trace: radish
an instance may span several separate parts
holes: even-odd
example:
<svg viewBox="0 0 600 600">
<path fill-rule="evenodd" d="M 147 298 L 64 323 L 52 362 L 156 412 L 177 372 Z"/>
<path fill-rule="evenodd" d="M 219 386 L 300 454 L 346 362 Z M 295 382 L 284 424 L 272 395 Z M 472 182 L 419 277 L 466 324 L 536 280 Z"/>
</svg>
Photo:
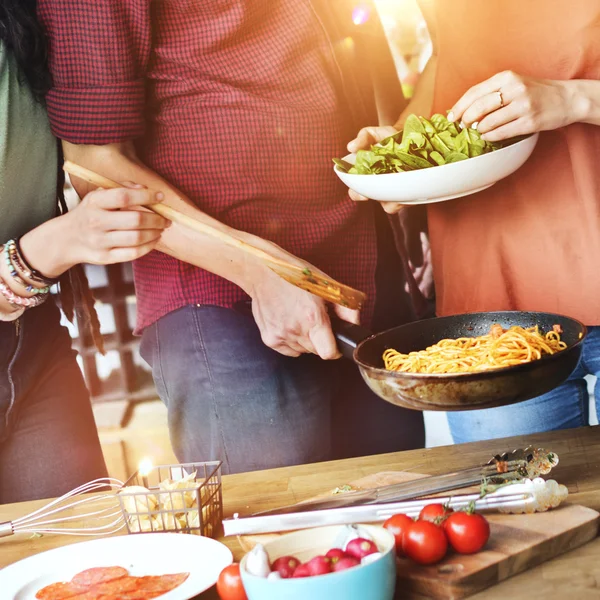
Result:
<svg viewBox="0 0 600 600">
<path fill-rule="evenodd" d="M 272 570 L 278 572 L 282 578 L 290 578 L 293 576 L 294 572 L 301 563 L 298 559 L 292 556 L 285 556 L 279 558 L 273 562 L 272 566 Z"/>
<path fill-rule="evenodd" d="M 349 556 L 346 552 L 339 548 L 331 548 L 325 555 L 325 557 L 330 558 L 331 565 L 334 565 L 342 558 Z"/>
<path fill-rule="evenodd" d="M 314 576 L 319 575 L 323 575 L 332 572 L 332 567 L 330 558 L 323 556 L 317 556 L 312 559 L 306 563 L 309 571 L 310 575 Z"/>
<path fill-rule="evenodd" d="M 292 576 L 292 578 L 297 578 L 310 577 L 311 575 L 310 571 L 309 571 L 307 563 L 303 563 L 298 566 L 295 570 Z"/>
<path fill-rule="evenodd" d="M 336 572 L 341 571 L 360 565 L 360 561 L 356 558 L 352 556 L 345 556 L 340 558 L 339 558 L 337 562 L 333 564 L 333 571 Z"/>
<path fill-rule="evenodd" d="M 373 541 L 362 538 L 356 538 L 349 542 L 346 548 L 346 553 L 360 560 L 364 557 L 374 553 L 379 552 L 377 545 Z"/>
</svg>

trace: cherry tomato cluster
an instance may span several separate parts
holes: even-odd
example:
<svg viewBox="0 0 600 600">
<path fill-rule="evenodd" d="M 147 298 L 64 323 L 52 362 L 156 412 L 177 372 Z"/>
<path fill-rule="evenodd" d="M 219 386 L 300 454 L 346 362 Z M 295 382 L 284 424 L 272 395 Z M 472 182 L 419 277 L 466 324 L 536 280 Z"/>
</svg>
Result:
<svg viewBox="0 0 600 600">
<path fill-rule="evenodd" d="M 286 556 L 276 559 L 271 565 L 272 572 L 277 572 L 282 579 L 311 577 L 345 570 L 360 565 L 363 558 L 379 552 L 377 545 L 373 541 L 358 537 L 348 542 L 345 550 L 338 548 L 332 548 L 326 554 L 317 556 L 302 564 L 295 556 Z M 217 590 L 221 600 L 247 600 L 240 574 L 240 565 L 236 563 L 225 568 L 221 573 L 217 582 Z"/>
<path fill-rule="evenodd" d="M 428 565 L 437 563 L 446 555 L 449 546 L 459 553 L 464 554 L 472 554 L 480 551 L 488 541 L 490 533 L 489 523 L 482 515 L 472 512 L 455 512 L 452 508 L 436 503 L 424 507 L 416 520 L 404 514 L 398 514 L 391 517 L 384 523 L 384 527 L 394 534 L 396 541 L 396 551 L 399 556 L 405 556 L 420 564 Z"/>
</svg>

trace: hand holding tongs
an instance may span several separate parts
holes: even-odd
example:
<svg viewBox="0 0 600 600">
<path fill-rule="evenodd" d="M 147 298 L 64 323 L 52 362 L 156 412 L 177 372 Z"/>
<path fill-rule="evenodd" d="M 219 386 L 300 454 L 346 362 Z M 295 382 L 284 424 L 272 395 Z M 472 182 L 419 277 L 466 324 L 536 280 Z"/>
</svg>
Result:
<svg viewBox="0 0 600 600">
<path fill-rule="evenodd" d="M 283 279 L 295 286 L 320 297 L 327 301 L 346 307 L 357 310 L 361 308 L 366 298 L 365 294 L 339 282 L 319 272 L 288 262 L 221 230 L 193 218 L 162 203 L 158 203 L 147 207 L 151 210 L 170 220 L 202 234 L 210 236 L 257 258 Z M 79 165 L 66 161 L 63 168 L 69 174 L 98 187 L 109 189 L 122 187 L 120 184 Z"/>
</svg>

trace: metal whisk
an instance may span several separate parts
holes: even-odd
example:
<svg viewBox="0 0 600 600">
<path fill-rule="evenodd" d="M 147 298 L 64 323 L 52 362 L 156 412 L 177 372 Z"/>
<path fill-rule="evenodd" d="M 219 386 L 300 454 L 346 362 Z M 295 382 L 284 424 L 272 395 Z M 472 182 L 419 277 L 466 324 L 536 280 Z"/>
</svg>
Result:
<svg viewBox="0 0 600 600">
<path fill-rule="evenodd" d="M 120 489 L 124 483 L 114 478 L 100 478 L 82 485 L 72 490 L 60 497 L 50 502 L 43 507 L 27 515 L 8 522 L 0 523 L 0 538 L 9 536 L 17 533 L 50 534 L 60 534 L 78 536 L 96 536 L 114 534 L 125 526 L 125 521 L 116 495 L 113 490 Z M 91 519 L 99 525 L 89 527 L 69 527 L 70 522 Z M 80 496 L 107 488 L 111 489 L 103 494 L 80 498 Z"/>
</svg>

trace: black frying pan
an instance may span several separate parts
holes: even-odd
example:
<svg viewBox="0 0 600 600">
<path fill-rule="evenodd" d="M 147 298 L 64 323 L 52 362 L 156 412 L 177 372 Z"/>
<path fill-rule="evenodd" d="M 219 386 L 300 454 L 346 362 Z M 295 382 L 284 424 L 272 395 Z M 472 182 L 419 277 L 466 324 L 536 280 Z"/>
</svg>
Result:
<svg viewBox="0 0 600 600">
<path fill-rule="evenodd" d="M 345 356 L 354 360 L 367 384 L 381 398 L 395 405 L 417 410 L 457 411 L 479 409 L 511 404 L 529 399 L 548 392 L 563 383 L 573 372 L 581 355 L 583 341 L 587 333 L 586 327 L 578 321 L 561 315 L 529 312 L 488 312 L 429 319 L 410 323 L 372 336 L 364 328 L 340 321 L 333 324 L 340 349 Z M 382 357 L 384 350 L 393 348 L 403 353 L 423 349 L 445 338 L 474 337 L 487 334 L 496 322 L 505 328 L 515 325 L 525 327 L 538 325 L 544 333 L 558 323 L 562 328 L 561 338 L 569 346 L 563 351 L 526 364 L 480 373 L 452 374 L 416 374 L 386 371 Z"/>
</svg>

